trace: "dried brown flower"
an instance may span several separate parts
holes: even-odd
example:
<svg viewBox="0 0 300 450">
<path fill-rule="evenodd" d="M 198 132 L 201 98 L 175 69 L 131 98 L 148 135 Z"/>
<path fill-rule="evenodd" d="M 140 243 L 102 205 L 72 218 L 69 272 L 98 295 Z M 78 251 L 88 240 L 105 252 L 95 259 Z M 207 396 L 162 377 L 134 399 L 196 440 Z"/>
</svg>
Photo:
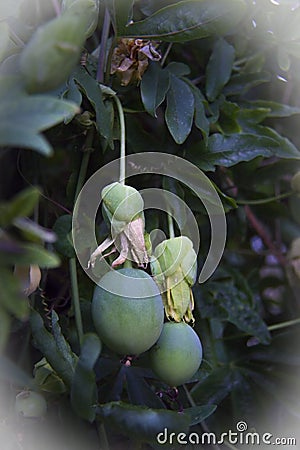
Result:
<svg viewBox="0 0 300 450">
<path fill-rule="evenodd" d="M 161 54 L 156 50 L 157 44 L 148 40 L 127 38 L 122 38 L 119 42 L 113 53 L 111 67 L 111 74 L 117 74 L 121 81 L 121 85 L 126 86 L 130 83 L 136 83 L 140 82 L 144 73 L 148 66 L 149 59 L 152 60 L 157 61 L 161 59 Z"/>
</svg>

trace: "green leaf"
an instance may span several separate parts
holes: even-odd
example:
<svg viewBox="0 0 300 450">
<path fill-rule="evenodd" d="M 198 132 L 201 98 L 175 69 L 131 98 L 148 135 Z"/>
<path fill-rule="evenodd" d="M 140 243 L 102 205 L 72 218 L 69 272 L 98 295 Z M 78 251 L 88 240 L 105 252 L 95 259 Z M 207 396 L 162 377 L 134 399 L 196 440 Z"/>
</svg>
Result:
<svg viewBox="0 0 300 450">
<path fill-rule="evenodd" d="M 229 81 L 226 85 L 223 90 L 224 95 L 228 96 L 235 95 L 242 95 L 249 91 L 250 89 L 259 85 L 270 81 L 270 74 L 267 72 L 258 72 L 260 73 L 241 74 L 233 75 Z"/>
<path fill-rule="evenodd" d="M 259 156 L 266 157 L 278 156 L 282 158 L 292 158 L 299 159 L 300 154 L 295 147 L 291 146 L 285 141 L 286 147 L 283 149 L 281 144 L 272 137 L 262 136 L 254 134 L 243 133 L 226 136 L 216 133 L 209 137 L 207 150 L 202 147 L 194 148 L 191 156 L 196 163 L 204 170 L 214 170 L 214 166 L 219 166 L 231 167 L 243 161 L 249 161 Z"/>
<path fill-rule="evenodd" d="M 79 416 L 84 419 L 93 422 L 96 415 L 96 405 L 98 400 L 95 374 L 93 369 L 101 351 L 101 343 L 97 335 L 90 332 L 83 337 L 80 356 L 77 362 L 71 388 L 71 402 L 74 409 Z"/>
<path fill-rule="evenodd" d="M 223 35 L 233 30 L 244 15 L 245 11 L 245 3 L 241 0 L 210 0 L 183 0 L 167 6 L 159 10 L 149 17 L 141 21 L 128 25 L 124 31 L 124 35 L 134 37 L 154 39 L 171 42 L 184 42 L 209 36 L 216 35 Z"/>
<path fill-rule="evenodd" d="M 207 98 L 211 101 L 215 100 L 218 97 L 226 83 L 229 81 L 231 73 L 234 60 L 235 53 L 234 48 L 223 39 L 219 39 L 216 43 L 214 47 L 206 68 L 206 92 Z"/>
<path fill-rule="evenodd" d="M 115 34 L 118 36 L 122 35 L 126 29 L 126 27 L 130 21 L 132 17 L 132 8 L 135 0 L 124 0 L 120 1 L 116 0 L 105 0 L 106 7 L 108 8 L 114 28 Z"/>
<path fill-rule="evenodd" d="M 195 407 L 186 408 L 185 407 L 184 412 L 190 415 L 191 419 L 190 426 L 196 425 L 201 422 L 207 418 L 212 414 L 213 414 L 217 407 L 216 405 L 210 404 L 209 405 L 193 406 Z"/>
<path fill-rule="evenodd" d="M 169 72 L 166 70 L 161 68 L 160 64 L 150 61 L 148 68 L 143 77 L 141 83 L 141 95 L 142 101 L 147 112 L 153 116 L 157 118 L 156 110 L 161 104 L 164 100 L 167 92 L 169 88 Z"/>
<path fill-rule="evenodd" d="M 73 245 L 71 234 L 72 228 L 72 216 L 67 214 L 59 217 L 56 221 L 53 227 L 53 231 L 57 234 L 57 240 L 55 243 L 55 249 L 63 255 L 69 258 L 73 258 L 75 255 L 75 251 Z"/>
<path fill-rule="evenodd" d="M 191 71 L 189 67 L 185 64 L 180 62 L 171 61 L 167 66 L 166 69 L 174 75 L 178 77 L 183 77 L 181 76 L 189 75 Z"/>
<path fill-rule="evenodd" d="M 203 403 L 207 403 L 210 405 L 217 405 L 225 398 L 230 394 L 236 383 L 236 376 L 233 370 L 228 367 L 224 366 L 224 367 L 214 369 L 203 381 L 201 381 L 194 386 L 193 387 L 190 392 L 194 401 Z"/>
<path fill-rule="evenodd" d="M 149 385 L 145 380 L 140 374 L 139 368 L 133 367 L 126 367 L 125 365 L 122 369 L 126 377 L 126 387 L 130 403 L 137 405 L 143 405 L 152 408 L 164 408 L 164 405 L 157 394 L 153 391 Z"/>
<path fill-rule="evenodd" d="M 21 287 L 18 282 L 12 271 L 1 266 L 1 272 L 0 277 L 1 283 L 0 302 L 0 306 L 1 310 L 13 315 L 19 319 L 23 320 L 27 318 L 29 314 L 29 308 L 28 299 L 23 295 L 21 291 Z M 5 321 L 5 317 L 3 314 L 1 321 L 3 321 L 3 327 L 2 331 L 4 331 Z"/>
<path fill-rule="evenodd" d="M 239 106 L 236 104 L 228 101 L 224 101 L 220 108 L 220 114 L 219 118 L 218 123 L 224 134 L 231 134 L 238 133 L 242 130 L 238 122 L 238 114 L 240 110 Z"/>
<path fill-rule="evenodd" d="M 76 362 L 76 359 L 68 343 L 65 339 L 61 331 L 61 329 L 58 322 L 59 322 L 59 318 L 57 314 L 54 310 L 52 310 L 51 319 L 51 324 L 53 336 L 58 350 L 66 361 L 72 366 L 74 366 Z"/>
<path fill-rule="evenodd" d="M 268 110 L 266 117 L 278 118 L 285 117 L 289 117 L 300 113 L 300 107 L 283 104 L 274 101 L 262 100 L 251 101 L 246 103 L 246 108 L 260 109 L 261 108 Z"/>
<path fill-rule="evenodd" d="M 184 142 L 191 131 L 194 113 L 194 97 L 188 85 L 182 80 L 170 74 L 170 87 L 167 96 L 167 107 L 165 113 L 165 117 L 168 128 L 172 136 L 177 144 L 181 144 Z"/>
<path fill-rule="evenodd" d="M 29 216 L 33 213 L 34 209 L 38 202 L 40 197 L 40 190 L 34 187 L 30 187 L 22 191 L 16 195 L 13 199 L 8 202 L 0 203 L 0 222 L 1 226 L 6 226 L 12 223 L 16 218 Z"/>
<path fill-rule="evenodd" d="M 5 256 L 4 262 L 6 261 L 7 264 L 17 264 L 22 266 L 26 265 L 35 264 L 43 268 L 52 268 L 60 266 L 60 261 L 58 257 L 53 253 L 44 249 L 42 246 L 35 244 L 17 243 L 15 250 L 9 251 L 3 251 L 3 257 Z"/>
<path fill-rule="evenodd" d="M 104 138 L 109 139 L 111 135 L 111 119 L 109 113 L 105 107 L 102 96 L 102 92 L 101 88 L 95 79 L 90 76 L 86 70 L 82 67 L 78 67 L 74 73 L 73 72 L 73 77 L 80 86 L 93 107 L 95 111 L 96 115 L 96 122 L 97 128 L 99 132 Z"/>
<path fill-rule="evenodd" d="M 70 352 L 70 356 L 66 359 L 57 346 L 56 342 L 53 336 L 50 332 L 46 330 L 42 319 L 40 315 L 33 309 L 30 316 L 30 323 L 35 346 L 38 348 L 58 375 L 61 377 L 65 384 L 69 387 L 71 386 L 74 373 L 75 369 L 75 364 L 69 362 L 76 360 L 76 356 Z M 61 334 L 61 339 L 64 339 L 62 335 Z"/>
<path fill-rule="evenodd" d="M 208 317 L 212 312 L 214 319 L 218 317 L 223 320 L 225 319 L 233 324 L 238 328 L 245 333 L 258 338 L 261 343 L 266 344 L 270 344 L 270 334 L 265 323 L 253 306 L 249 300 L 249 294 L 247 287 L 237 286 L 231 281 L 227 282 L 223 280 L 219 282 L 210 282 L 207 286 L 207 295 L 205 297 L 199 296 L 198 306 L 203 317 Z M 209 304 L 213 305 L 214 309 L 209 311 Z M 224 317 L 224 312 L 226 313 Z"/>
<path fill-rule="evenodd" d="M 38 151 L 45 155 L 49 155 L 53 152 L 50 144 L 38 133 L 58 124 L 67 118 L 73 117 L 79 111 L 78 106 L 73 103 L 47 96 L 38 95 L 26 96 L 14 97 L 10 99 L 6 99 L 2 102 L 0 110 L 0 146 L 12 146 L 28 148 Z"/>
<path fill-rule="evenodd" d="M 162 409 L 152 409 L 141 406 L 132 405 L 119 401 L 121 402 L 112 402 L 101 405 L 97 408 L 97 413 L 101 418 L 105 422 L 119 430 L 121 433 L 145 443 L 157 443 L 157 437 L 158 433 L 163 433 L 165 428 L 171 433 L 187 432 L 189 427 L 190 417 L 188 414 Z"/>
</svg>

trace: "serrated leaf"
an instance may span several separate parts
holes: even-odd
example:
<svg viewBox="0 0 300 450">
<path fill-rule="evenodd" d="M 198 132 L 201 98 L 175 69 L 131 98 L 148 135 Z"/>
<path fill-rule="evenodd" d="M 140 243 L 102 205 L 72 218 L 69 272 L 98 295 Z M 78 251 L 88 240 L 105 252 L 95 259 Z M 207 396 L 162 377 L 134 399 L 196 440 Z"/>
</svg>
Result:
<svg viewBox="0 0 300 450">
<path fill-rule="evenodd" d="M 147 112 L 156 118 L 156 110 L 161 104 L 164 100 L 167 92 L 169 88 L 169 72 L 166 70 L 161 68 L 160 64 L 150 61 L 148 68 L 143 77 L 141 83 L 141 95 L 143 104 Z"/>
<path fill-rule="evenodd" d="M 79 416 L 84 419 L 93 422 L 96 415 L 96 405 L 98 401 L 96 379 L 93 368 L 101 352 L 101 343 L 97 335 L 90 332 L 83 337 L 80 356 L 75 367 L 75 372 L 72 380 L 71 393 L 71 402 L 74 409 Z"/>
<path fill-rule="evenodd" d="M 194 97 L 188 85 L 182 80 L 170 74 L 170 87 L 167 96 L 167 107 L 165 113 L 165 117 L 168 128 L 172 136 L 177 144 L 181 144 L 184 142 L 191 131 L 194 113 Z"/>
<path fill-rule="evenodd" d="M 53 336 L 45 327 L 42 319 L 40 315 L 33 309 L 30 316 L 30 323 L 35 346 L 40 350 L 56 373 L 60 376 L 66 385 L 70 388 L 75 369 L 74 365 L 69 361 L 76 360 L 76 356 L 73 354 L 66 360 L 63 355 L 59 350 Z"/>
<path fill-rule="evenodd" d="M 52 146 L 49 143 L 41 134 L 35 134 L 33 131 L 19 125 L 4 125 L 0 124 L 0 147 L 17 147 L 34 150 L 40 153 L 45 156 L 51 156 L 53 152 Z"/>
<path fill-rule="evenodd" d="M 223 39 L 219 39 L 214 46 L 213 51 L 209 59 L 206 69 L 206 92 L 207 98 L 211 101 L 215 100 L 221 92 L 226 83 L 229 81 L 231 73 L 234 60 L 235 53 L 234 48 Z"/>
<path fill-rule="evenodd" d="M 222 2 L 215 0 L 183 0 L 167 6 L 159 10 L 149 17 L 141 21 L 128 25 L 124 31 L 124 35 L 134 37 L 162 40 L 172 42 L 184 42 L 209 36 L 216 35 L 223 35 L 234 29 L 245 13 L 245 3 L 240 0 L 222 0 Z"/>
<path fill-rule="evenodd" d="M 59 318 L 57 314 L 54 310 L 52 310 L 51 319 L 52 332 L 55 342 L 56 346 L 58 350 L 61 354 L 65 361 L 67 361 L 71 366 L 75 366 L 76 360 L 69 344 L 65 339 L 62 333 L 59 323 Z"/>
</svg>

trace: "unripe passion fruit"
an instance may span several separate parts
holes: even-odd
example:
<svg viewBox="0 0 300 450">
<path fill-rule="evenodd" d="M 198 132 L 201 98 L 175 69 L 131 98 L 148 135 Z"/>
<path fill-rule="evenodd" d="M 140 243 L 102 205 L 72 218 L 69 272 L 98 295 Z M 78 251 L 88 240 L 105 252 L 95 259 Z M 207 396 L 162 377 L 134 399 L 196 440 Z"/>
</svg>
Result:
<svg viewBox="0 0 300 450">
<path fill-rule="evenodd" d="M 18 414 L 22 414 L 25 417 L 37 418 L 45 415 L 47 410 L 47 405 L 46 401 L 43 396 L 36 392 L 32 391 L 23 391 L 16 395 L 15 405 L 15 409 Z"/>
<path fill-rule="evenodd" d="M 112 350 L 120 354 L 132 355 L 139 354 L 146 351 L 156 342 L 160 335 L 163 326 L 164 314 L 163 302 L 157 286 L 153 280 L 146 272 L 136 269 L 126 268 L 115 271 L 111 271 L 105 274 L 100 281 L 99 285 L 95 287 L 92 305 L 92 314 L 95 327 L 101 340 Z"/>
<path fill-rule="evenodd" d="M 162 332 L 159 339 L 150 352 L 151 367 L 161 380 L 171 386 L 177 386 L 186 382 L 193 376 L 200 366 L 202 359 L 202 347 L 200 339 L 194 330 L 187 324 L 183 322 L 177 323 L 173 322 L 169 322 L 164 324 Z"/>
</svg>

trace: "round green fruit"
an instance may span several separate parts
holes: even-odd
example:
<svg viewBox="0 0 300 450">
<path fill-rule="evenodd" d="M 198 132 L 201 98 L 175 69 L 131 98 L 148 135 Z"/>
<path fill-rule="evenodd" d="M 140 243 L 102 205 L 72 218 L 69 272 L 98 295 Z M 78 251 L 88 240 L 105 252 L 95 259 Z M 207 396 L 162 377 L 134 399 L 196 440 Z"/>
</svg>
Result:
<svg viewBox="0 0 300 450">
<path fill-rule="evenodd" d="M 23 391 L 16 395 L 15 405 L 15 409 L 17 413 L 22 415 L 27 418 L 37 418 L 41 417 L 45 415 L 47 410 L 47 405 L 46 401 L 43 396 L 36 392 L 32 391 Z"/>
<path fill-rule="evenodd" d="M 197 372 L 202 360 L 202 347 L 200 339 L 194 330 L 187 324 L 182 322 L 178 323 L 173 322 L 169 322 L 164 324 L 162 332 L 157 342 L 150 352 L 150 356 L 151 366 L 154 372 L 159 378 L 170 386 L 178 386 L 188 381 Z"/>
<path fill-rule="evenodd" d="M 95 327 L 100 338 L 107 347 L 119 354 L 126 355 L 135 355 L 146 351 L 156 342 L 160 335 L 163 326 L 164 314 L 163 302 L 158 287 L 151 277 L 145 272 L 141 270 L 128 268 L 117 270 L 113 270 L 105 274 L 100 281 L 94 292 L 92 304 L 92 314 Z"/>
</svg>

